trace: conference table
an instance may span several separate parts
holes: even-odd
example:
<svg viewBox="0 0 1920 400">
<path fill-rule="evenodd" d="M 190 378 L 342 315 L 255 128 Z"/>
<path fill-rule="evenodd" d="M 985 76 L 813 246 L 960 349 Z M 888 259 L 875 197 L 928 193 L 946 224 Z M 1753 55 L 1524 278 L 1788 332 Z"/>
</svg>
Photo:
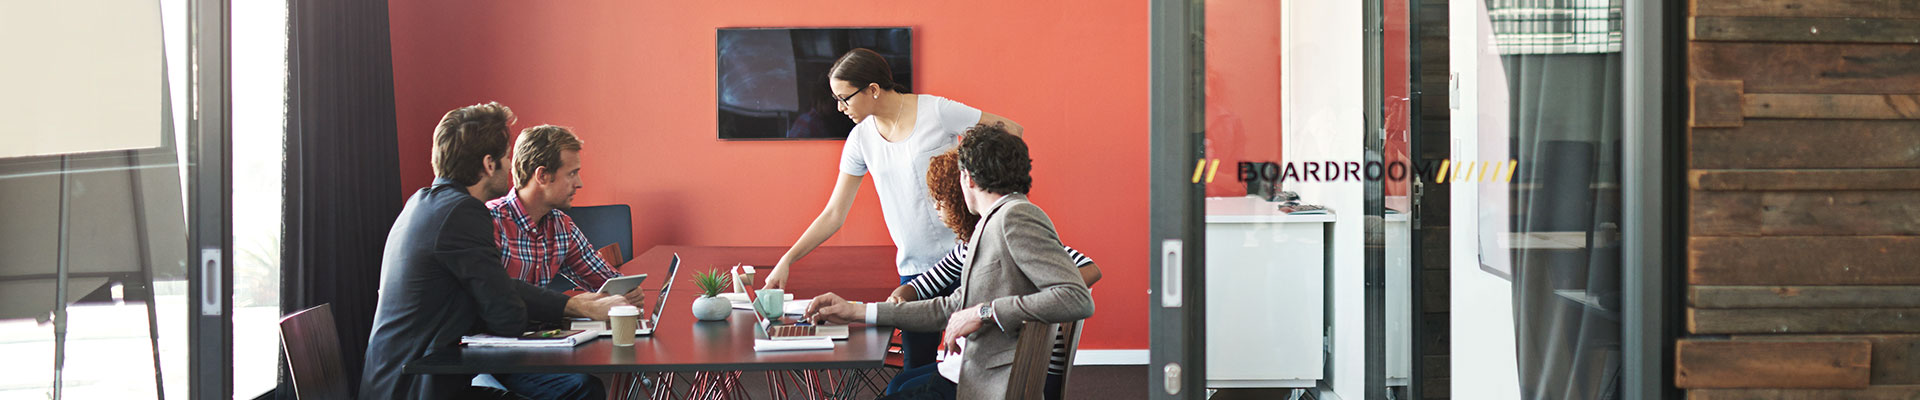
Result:
<svg viewBox="0 0 1920 400">
<path fill-rule="evenodd" d="M 615 346 L 606 337 L 568 348 L 467 348 L 407 362 L 402 373 L 417 374 L 546 373 L 604 373 L 637 374 L 645 387 L 655 399 L 680 397 L 674 385 L 687 383 L 686 398 L 730 397 L 743 392 L 738 372 L 767 372 L 769 388 L 775 398 L 785 397 L 790 388 L 809 398 L 851 398 L 867 390 L 875 397 L 884 387 L 887 375 L 883 367 L 893 329 L 855 323 L 845 341 L 836 341 L 833 350 L 755 352 L 754 339 L 764 338 L 751 311 L 736 309 L 725 321 L 697 321 L 691 314 L 691 302 L 702 293 L 692 282 L 694 273 L 710 270 L 727 271 L 737 264 L 755 265 L 763 278 L 788 248 L 784 247 L 730 247 L 662 245 L 653 248 L 618 267 L 622 274 L 650 274 L 642 289 L 653 291 L 646 298 L 648 312 L 655 309 L 671 258 L 677 253 L 682 259 L 675 286 L 667 296 L 658 327 L 652 335 L 637 337 L 632 347 Z M 788 287 L 798 301 L 831 291 L 851 300 L 881 301 L 898 285 L 893 246 L 857 246 L 853 247 L 821 247 L 793 266 Z"/>
</svg>

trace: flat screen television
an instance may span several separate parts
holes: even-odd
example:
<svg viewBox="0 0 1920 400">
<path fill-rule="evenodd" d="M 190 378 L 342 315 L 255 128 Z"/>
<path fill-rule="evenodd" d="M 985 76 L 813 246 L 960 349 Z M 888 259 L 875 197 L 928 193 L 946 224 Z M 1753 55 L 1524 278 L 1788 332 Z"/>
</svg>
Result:
<svg viewBox="0 0 1920 400">
<path fill-rule="evenodd" d="M 717 68 L 718 138 L 724 140 L 790 139 L 845 139 L 855 123 L 839 111 L 828 85 L 827 71 L 841 55 L 855 48 L 865 48 L 878 52 L 888 61 L 895 81 L 912 89 L 911 27 L 882 28 L 729 28 L 717 30 Z"/>
</svg>

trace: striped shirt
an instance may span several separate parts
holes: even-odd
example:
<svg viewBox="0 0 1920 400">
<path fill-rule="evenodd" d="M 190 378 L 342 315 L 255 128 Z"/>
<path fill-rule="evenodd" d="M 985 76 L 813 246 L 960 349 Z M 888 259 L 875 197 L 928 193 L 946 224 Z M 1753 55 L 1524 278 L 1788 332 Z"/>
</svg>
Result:
<svg viewBox="0 0 1920 400">
<path fill-rule="evenodd" d="M 622 276 L 601 258 L 569 216 L 557 209 L 549 210 L 546 216 L 537 224 L 531 222 L 516 194 L 510 193 L 504 197 L 486 202 L 493 219 L 496 243 L 501 252 L 502 260 L 509 276 L 545 288 L 557 277 L 582 290 L 596 290 L 609 279 Z"/>
<path fill-rule="evenodd" d="M 968 244 L 960 243 L 944 257 L 936 263 L 934 268 L 918 276 L 908 283 L 913 289 L 919 299 L 929 299 L 948 295 L 957 290 L 960 277 L 969 255 Z M 1065 370 L 1067 344 L 1065 336 L 1056 332 L 1048 370 L 1048 374 L 1063 375 Z M 1069 246 L 1062 246 L 1076 266 L 1082 268 L 1093 264 L 1093 260 Z"/>
</svg>

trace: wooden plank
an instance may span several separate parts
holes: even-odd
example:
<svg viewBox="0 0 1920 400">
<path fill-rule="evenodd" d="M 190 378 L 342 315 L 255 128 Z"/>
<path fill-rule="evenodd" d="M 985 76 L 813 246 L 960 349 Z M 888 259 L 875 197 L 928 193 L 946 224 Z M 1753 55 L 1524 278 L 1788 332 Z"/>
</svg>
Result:
<svg viewBox="0 0 1920 400">
<path fill-rule="evenodd" d="M 1715 41 L 1860 43 L 1920 43 L 1920 21 L 1867 18 L 1748 17 L 1731 17 L 1707 16 L 1690 18 L 1690 38 L 1694 40 Z"/>
<path fill-rule="evenodd" d="M 1854 235 L 1920 235 L 1920 191 L 1907 190 L 1887 191 L 1695 191 L 1690 192 L 1690 232 L 1698 236 Z"/>
<path fill-rule="evenodd" d="M 1793 170 L 1694 170 L 1689 173 L 1690 187 L 1697 190 L 1716 190 L 1725 191 L 1748 190 L 1784 191 L 1797 190 L 1920 190 L 1920 169 L 1834 169 L 1814 170 L 1797 169 Z"/>
<path fill-rule="evenodd" d="M 1833 340 L 1837 341 L 1858 340 L 1868 340 L 1872 345 L 1870 385 L 1903 385 L 1920 384 L 1920 363 L 1916 362 L 1920 356 L 1920 335 L 1733 335 L 1732 339 L 1739 340 L 1804 341 L 1815 340 Z"/>
<path fill-rule="evenodd" d="M 1714 309 L 1745 308 L 1920 308 L 1920 286 L 1690 286 L 1688 296 L 1690 305 L 1697 308 Z"/>
<path fill-rule="evenodd" d="M 1920 250 L 1920 237 L 1904 236 L 1816 236 L 1812 237 L 1691 237 L 1688 246 L 1688 281 L 1695 285 L 1920 285 Z"/>
<path fill-rule="evenodd" d="M 1865 388 L 1869 383 L 1871 344 L 1865 340 L 1837 341 L 1754 341 L 1681 339 L 1675 348 L 1676 386 L 1689 389 L 1708 388 Z"/>
<path fill-rule="evenodd" d="M 1785 334 L 1820 333 L 1920 333 L 1920 308 L 1860 309 L 1704 309 L 1688 307 L 1687 323 L 1689 332 L 1697 334 L 1731 334 L 1754 333 Z"/>
<path fill-rule="evenodd" d="M 1920 399 L 1920 385 L 1914 386 L 1872 386 L 1862 389 L 1703 389 L 1687 391 L 1687 399 L 1692 400 L 1915 400 Z"/>
<path fill-rule="evenodd" d="M 1847 95 L 1825 94 L 1744 94 L 1741 103 L 1741 113 L 1748 118 L 1805 119 L 1920 119 L 1920 95 Z M 1920 26 L 1920 21 L 1916 21 L 1915 25 Z"/>
<path fill-rule="evenodd" d="M 1920 168 L 1920 121 L 1898 120 L 1805 121 L 1801 120 L 1749 120 L 1742 127 L 1733 129 L 1699 128 L 1691 129 L 1689 148 L 1691 167 L 1698 169 L 1834 168 Z"/>
<path fill-rule="evenodd" d="M 1880 18 L 1920 18 L 1920 4 L 1909 0 L 1692 0 L 1692 16 L 1765 16 L 1788 17 L 1857 17 Z"/>
<path fill-rule="evenodd" d="M 1818 44 L 1730 42 L 1689 42 L 1689 78 L 1699 80 L 1741 80 L 1745 93 L 1920 94 L 1920 46 L 1892 44 Z"/>
<path fill-rule="evenodd" d="M 1703 80 L 1689 82 L 1692 88 L 1690 126 L 1697 127 L 1742 127 L 1743 111 L 1743 90 L 1741 81 L 1717 80 Z"/>
</svg>

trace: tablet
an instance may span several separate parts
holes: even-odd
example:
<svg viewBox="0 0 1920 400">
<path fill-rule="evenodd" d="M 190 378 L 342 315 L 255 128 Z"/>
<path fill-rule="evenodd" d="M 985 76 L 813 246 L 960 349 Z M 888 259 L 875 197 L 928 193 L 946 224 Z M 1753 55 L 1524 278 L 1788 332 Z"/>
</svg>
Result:
<svg viewBox="0 0 1920 400">
<path fill-rule="evenodd" d="M 623 295 L 639 287 L 647 277 L 646 273 L 634 275 L 624 276 L 611 279 L 605 282 L 598 292 L 617 295 Z"/>
</svg>

